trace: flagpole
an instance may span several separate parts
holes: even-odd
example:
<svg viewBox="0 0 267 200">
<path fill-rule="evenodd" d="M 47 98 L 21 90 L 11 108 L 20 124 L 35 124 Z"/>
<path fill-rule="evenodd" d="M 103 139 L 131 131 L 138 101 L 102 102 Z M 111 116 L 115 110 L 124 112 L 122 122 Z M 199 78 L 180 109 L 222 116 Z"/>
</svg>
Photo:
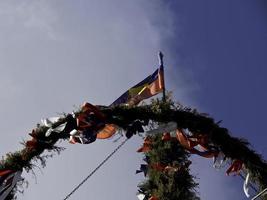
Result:
<svg viewBox="0 0 267 200">
<path fill-rule="evenodd" d="M 162 98 L 163 102 L 166 102 L 166 91 L 165 87 L 164 72 L 163 58 L 163 54 L 160 50 L 158 56 L 159 62 L 160 70 L 162 70 L 163 82 L 163 97 Z"/>
</svg>

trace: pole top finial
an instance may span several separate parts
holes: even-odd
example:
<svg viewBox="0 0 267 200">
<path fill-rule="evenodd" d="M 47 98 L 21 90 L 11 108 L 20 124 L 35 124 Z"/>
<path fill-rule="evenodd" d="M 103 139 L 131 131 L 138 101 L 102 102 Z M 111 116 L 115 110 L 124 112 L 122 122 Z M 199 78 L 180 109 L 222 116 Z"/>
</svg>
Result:
<svg viewBox="0 0 267 200">
<path fill-rule="evenodd" d="M 159 61 L 159 65 L 162 66 L 163 66 L 163 54 L 160 50 L 158 54 Z"/>
</svg>

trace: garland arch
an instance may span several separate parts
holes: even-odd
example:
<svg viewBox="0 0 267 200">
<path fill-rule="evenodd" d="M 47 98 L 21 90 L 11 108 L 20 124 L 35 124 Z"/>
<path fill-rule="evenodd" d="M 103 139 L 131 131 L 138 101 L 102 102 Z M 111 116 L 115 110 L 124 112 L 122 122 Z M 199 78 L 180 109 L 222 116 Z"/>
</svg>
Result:
<svg viewBox="0 0 267 200">
<path fill-rule="evenodd" d="M 44 120 L 42 123 L 37 125 L 29 135 L 33 138 L 25 142 L 22 150 L 7 154 L 0 164 L 1 186 L 3 191 L 8 176 L 19 177 L 23 169 L 27 172 L 35 167 L 34 163 L 39 160 L 44 168 L 46 160 L 49 156 L 42 154 L 46 150 L 59 152 L 64 149 L 56 146 L 57 141 L 62 140 L 68 140 L 72 143 L 82 143 L 82 139 L 88 143 L 92 143 L 96 138 L 104 139 L 112 136 L 115 132 L 107 126 L 110 126 L 124 130 L 127 138 L 131 138 L 135 134 L 142 132 L 147 127 L 147 132 L 143 133 L 144 139 L 144 144 L 137 152 L 144 152 L 144 161 L 137 173 L 142 172 L 147 178 L 139 186 L 138 199 L 161 200 L 190 199 L 195 200 L 200 199 L 195 190 L 197 186 L 192 175 L 190 175 L 189 170 L 190 161 L 189 158 L 190 154 L 197 154 L 202 157 L 215 158 L 214 163 L 218 168 L 226 160 L 230 161 L 230 165 L 227 174 L 242 172 L 249 175 L 249 182 L 257 185 L 260 191 L 267 187 L 267 163 L 253 150 L 249 148 L 249 143 L 244 140 L 230 136 L 227 129 L 222 127 L 211 118 L 196 111 L 174 103 L 169 98 L 167 101 L 155 100 L 150 105 L 134 106 L 116 106 L 112 107 L 102 106 L 94 106 L 88 103 L 84 104 L 80 110 L 72 114 L 66 114 L 58 118 Z M 98 131 L 94 139 L 86 133 L 83 139 L 75 133 L 70 134 L 74 129 L 74 119 L 82 115 L 86 116 L 90 115 L 98 127 Z M 17 187 L 14 185 L 24 181 L 17 178 L 8 194 L 4 199 L 16 199 Z M 111 132 L 102 132 L 108 127 Z M 248 189 L 248 180 L 244 183 Z"/>
</svg>

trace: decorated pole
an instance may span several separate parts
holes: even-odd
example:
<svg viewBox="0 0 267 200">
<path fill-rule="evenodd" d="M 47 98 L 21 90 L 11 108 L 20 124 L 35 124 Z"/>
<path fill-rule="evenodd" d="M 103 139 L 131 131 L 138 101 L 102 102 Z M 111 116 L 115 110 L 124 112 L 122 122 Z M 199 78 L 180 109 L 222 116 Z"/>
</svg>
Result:
<svg viewBox="0 0 267 200">
<path fill-rule="evenodd" d="M 164 72 L 163 55 L 164 56 L 162 52 L 160 50 L 158 55 L 160 70 L 162 74 L 162 80 L 163 92 L 163 96 L 162 98 L 164 103 L 166 100 L 166 91 L 165 87 L 166 89 L 165 85 Z"/>
</svg>

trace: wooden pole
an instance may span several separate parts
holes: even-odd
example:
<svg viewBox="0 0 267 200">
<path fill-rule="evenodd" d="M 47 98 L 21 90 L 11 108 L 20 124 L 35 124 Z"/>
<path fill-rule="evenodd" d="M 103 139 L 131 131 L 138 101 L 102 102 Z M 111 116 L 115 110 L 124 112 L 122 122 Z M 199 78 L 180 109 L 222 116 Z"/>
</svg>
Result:
<svg viewBox="0 0 267 200">
<path fill-rule="evenodd" d="M 165 87 L 164 72 L 163 58 L 163 54 L 160 50 L 158 55 L 160 70 L 162 71 L 163 81 L 163 97 L 162 98 L 163 102 L 166 102 L 166 91 Z"/>
</svg>

